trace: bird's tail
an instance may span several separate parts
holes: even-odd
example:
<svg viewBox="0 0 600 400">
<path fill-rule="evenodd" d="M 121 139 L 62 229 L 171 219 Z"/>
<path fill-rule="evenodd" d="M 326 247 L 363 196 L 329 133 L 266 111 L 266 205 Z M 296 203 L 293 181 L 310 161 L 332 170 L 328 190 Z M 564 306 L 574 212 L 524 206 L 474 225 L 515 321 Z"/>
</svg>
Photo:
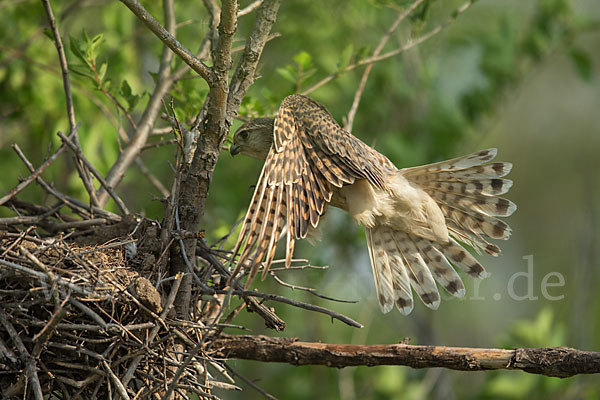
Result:
<svg viewBox="0 0 600 400">
<path fill-rule="evenodd" d="M 496 156 L 497 149 L 489 149 L 466 156 L 438 163 L 400 170 L 403 176 L 423 189 L 441 209 L 451 238 L 445 244 L 386 226 L 377 226 L 365 229 L 379 303 L 383 312 L 389 312 L 395 304 L 402 314 L 409 314 L 413 307 L 411 286 L 428 307 L 435 309 L 439 306 L 440 298 L 436 285 L 436 281 L 454 296 L 461 297 L 465 294 L 464 286 L 453 265 L 472 276 L 480 278 L 486 275 L 484 268 L 457 240 L 495 256 L 501 254 L 498 245 L 489 243 L 487 239 L 508 239 L 511 228 L 497 217 L 510 216 L 516 209 L 516 205 L 510 201 L 496 196 L 507 192 L 513 182 L 501 178 L 509 173 L 512 165 L 508 163 L 494 163 L 483 165 Z"/>
<path fill-rule="evenodd" d="M 462 157 L 437 163 L 400 170 L 403 176 L 423 189 L 437 204 L 443 212 L 449 233 L 457 239 L 470 245 L 478 251 L 481 249 L 494 256 L 500 255 L 499 246 L 488 242 L 486 238 L 499 239 L 508 239 L 511 233 L 509 225 L 496 217 L 509 217 L 516 209 L 516 205 L 508 199 L 496 197 L 505 193 L 512 187 L 512 180 L 501 179 L 510 172 L 513 164 L 500 162 L 484 164 L 496 157 L 497 149 L 488 149 Z"/>
</svg>

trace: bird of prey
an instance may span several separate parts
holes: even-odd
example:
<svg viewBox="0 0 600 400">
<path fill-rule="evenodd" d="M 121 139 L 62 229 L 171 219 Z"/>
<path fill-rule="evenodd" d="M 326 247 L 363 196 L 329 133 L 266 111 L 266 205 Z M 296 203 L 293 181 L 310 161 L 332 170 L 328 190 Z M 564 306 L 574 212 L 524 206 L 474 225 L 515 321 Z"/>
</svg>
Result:
<svg viewBox="0 0 600 400">
<path fill-rule="evenodd" d="M 275 118 L 258 118 L 245 123 L 235 132 L 230 151 L 232 155 L 243 153 L 265 161 L 234 250 L 234 257 L 240 254 L 233 278 L 243 265 L 250 270 L 246 288 L 261 268 L 264 279 L 273 260 L 279 239 L 286 235 L 285 265 L 290 266 L 295 241 L 306 237 L 309 229 L 316 228 L 329 205 L 344 209 L 364 228 L 376 290 L 381 310 L 387 314 L 395 305 L 402 314 L 409 314 L 413 308 L 413 289 L 428 308 L 437 309 L 440 302 L 436 281 L 454 296 L 461 297 L 465 294 L 464 286 L 454 267 L 458 267 L 471 276 L 480 278 L 485 276 L 485 269 L 458 241 L 495 256 L 500 255 L 500 248 L 487 239 L 507 239 L 511 232 L 510 227 L 497 217 L 510 216 L 517 206 L 509 200 L 495 196 L 507 193 L 513 182 L 503 178 L 513 166 L 509 163 L 489 163 L 496 155 L 497 149 L 489 149 L 461 157 L 428 165 L 399 169 L 387 158 L 340 127 L 324 106 L 307 96 L 291 95 L 284 99 Z"/>
</svg>

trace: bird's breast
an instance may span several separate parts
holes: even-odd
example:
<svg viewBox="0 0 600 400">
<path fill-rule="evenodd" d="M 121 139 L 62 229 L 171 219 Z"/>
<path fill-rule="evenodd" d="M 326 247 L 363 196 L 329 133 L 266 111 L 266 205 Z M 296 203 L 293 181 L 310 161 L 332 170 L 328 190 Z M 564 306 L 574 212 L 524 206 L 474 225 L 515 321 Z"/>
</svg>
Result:
<svg viewBox="0 0 600 400">
<path fill-rule="evenodd" d="M 379 225 L 389 226 L 395 230 L 399 230 L 435 240 L 441 242 L 446 242 L 448 235 L 444 217 L 439 207 L 431 197 L 417 185 L 408 180 L 399 172 L 389 177 L 387 181 L 387 190 L 373 187 L 366 179 L 357 180 L 352 184 L 346 185 L 334 191 L 331 204 L 348 212 L 357 223 L 369 228 Z"/>
</svg>

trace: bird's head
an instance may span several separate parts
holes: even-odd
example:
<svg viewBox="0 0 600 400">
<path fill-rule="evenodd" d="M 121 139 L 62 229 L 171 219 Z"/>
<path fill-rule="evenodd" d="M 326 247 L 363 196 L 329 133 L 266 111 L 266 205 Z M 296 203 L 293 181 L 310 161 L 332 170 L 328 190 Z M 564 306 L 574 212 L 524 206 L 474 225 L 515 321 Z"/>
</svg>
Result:
<svg viewBox="0 0 600 400">
<path fill-rule="evenodd" d="M 274 118 L 257 118 L 245 123 L 235 132 L 232 145 L 230 147 L 230 152 L 232 156 L 241 153 L 264 160 L 266 159 L 273 142 Z"/>
</svg>

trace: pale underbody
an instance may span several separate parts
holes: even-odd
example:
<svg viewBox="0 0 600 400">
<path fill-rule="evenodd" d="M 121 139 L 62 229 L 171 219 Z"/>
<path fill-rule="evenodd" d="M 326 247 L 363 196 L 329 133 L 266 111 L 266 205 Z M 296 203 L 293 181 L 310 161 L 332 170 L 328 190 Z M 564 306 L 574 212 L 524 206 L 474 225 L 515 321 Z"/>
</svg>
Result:
<svg viewBox="0 0 600 400">
<path fill-rule="evenodd" d="M 382 190 L 374 187 L 365 179 L 356 180 L 354 184 L 344 185 L 341 189 L 335 190 L 331 204 L 348 212 L 356 222 L 368 228 L 373 228 L 377 226 L 386 226 L 435 241 L 439 243 L 446 243 L 448 239 L 448 232 L 442 211 L 431 197 L 417 185 L 408 181 L 399 170 L 388 182 L 388 190 Z"/>
</svg>

